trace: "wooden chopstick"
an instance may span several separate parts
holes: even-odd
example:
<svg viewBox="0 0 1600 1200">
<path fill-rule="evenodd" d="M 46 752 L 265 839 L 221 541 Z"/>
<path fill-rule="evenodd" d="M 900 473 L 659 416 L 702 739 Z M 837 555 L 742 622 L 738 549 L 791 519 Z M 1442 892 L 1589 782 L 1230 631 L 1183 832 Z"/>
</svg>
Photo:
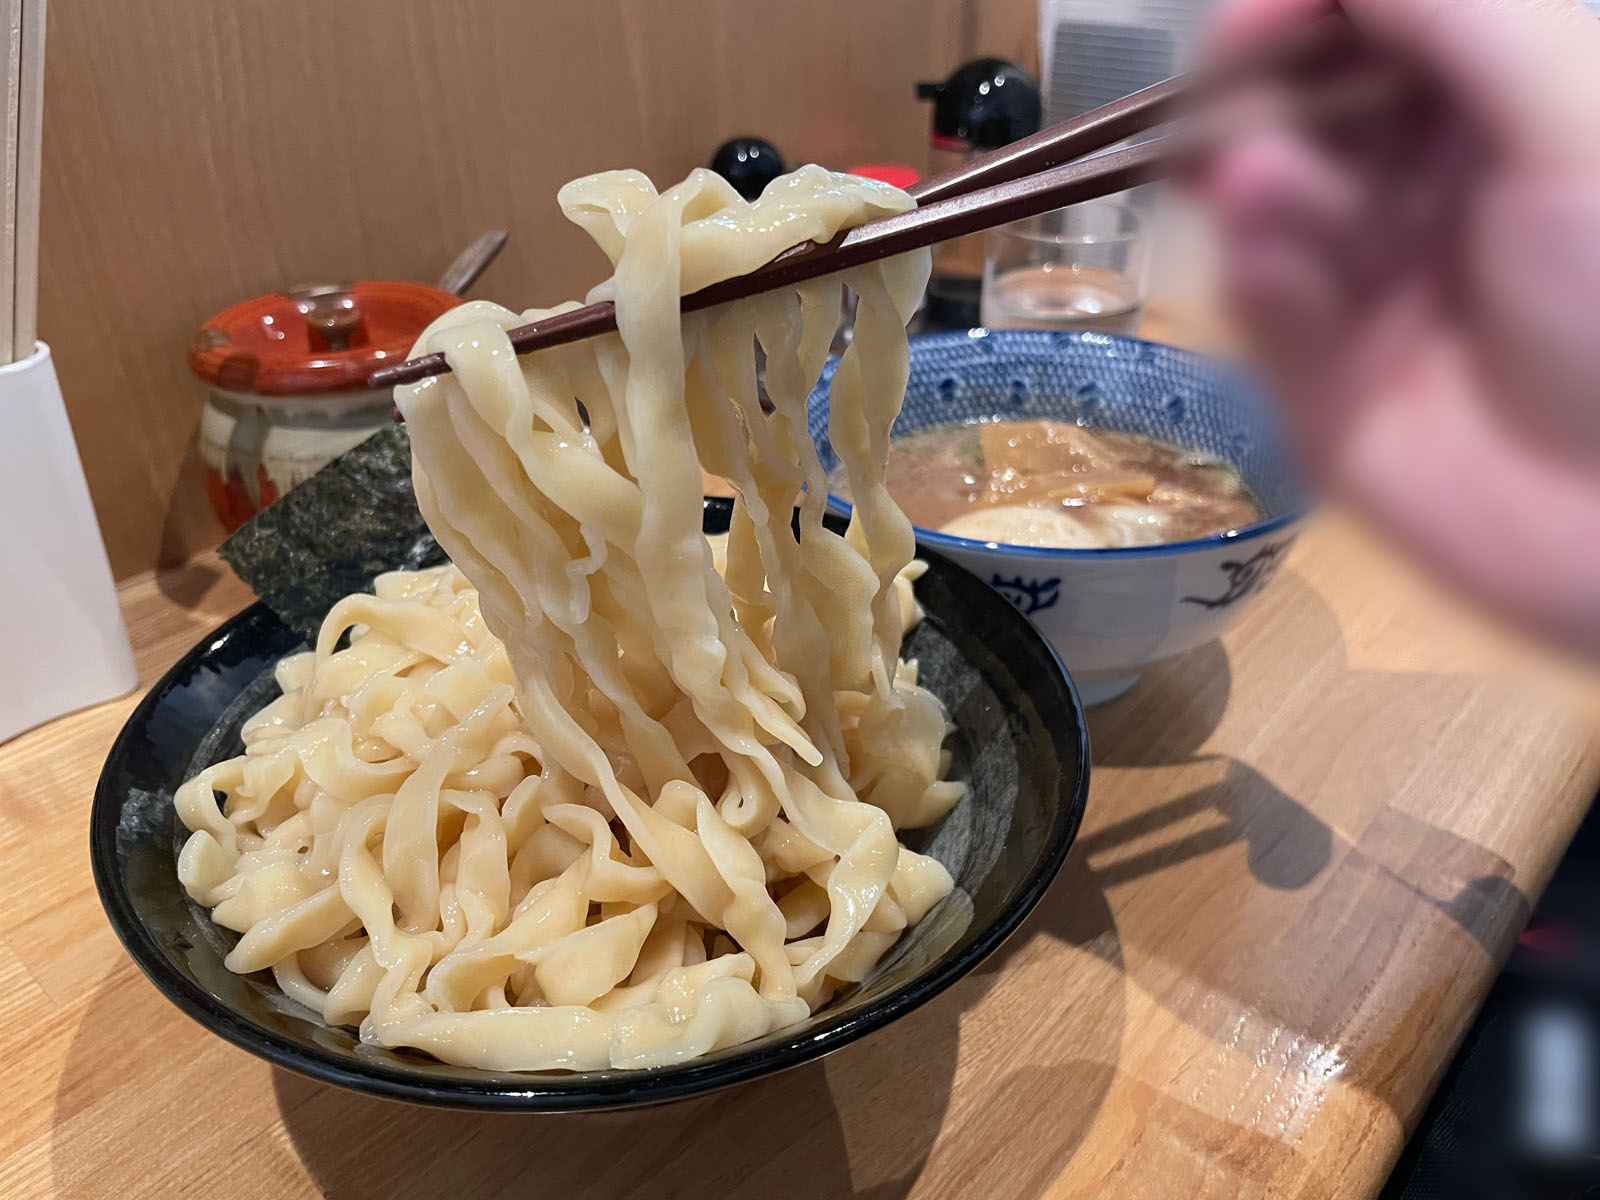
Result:
<svg viewBox="0 0 1600 1200">
<path fill-rule="evenodd" d="M 961 195 L 864 224 L 825 245 L 809 243 L 790 249 L 758 270 L 717 283 L 681 298 L 681 312 L 693 312 L 843 270 L 962 235 L 1123 190 L 1165 173 L 1169 147 L 1160 140 Z M 574 342 L 617 329 L 614 302 L 603 301 L 512 329 L 508 335 L 517 354 Z M 412 382 L 450 370 L 442 354 L 434 353 L 378 370 L 369 377 L 368 386 L 375 388 Z"/>
<path fill-rule="evenodd" d="M 698 311 L 1131 188 L 1171 173 L 1186 159 L 1214 145 L 1217 130 L 1201 137 L 1174 134 L 1078 161 L 1079 157 L 1137 134 L 1170 117 L 1176 109 L 1244 70 L 1290 66 L 1343 47 L 1350 29 L 1342 18 L 1331 16 L 1302 27 L 1247 63 L 1234 64 L 1228 72 L 1194 72 L 1172 78 L 974 160 L 911 189 L 920 206 L 858 226 L 825 245 L 807 242 L 790 248 L 762 267 L 681 297 L 681 312 Z M 615 305 L 608 300 L 515 328 L 508 335 L 518 355 L 616 330 Z M 1301 118 L 1321 122 L 1353 117 L 1392 100 L 1392 90 L 1365 83 L 1301 96 Z M 374 388 L 414 382 L 450 370 L 442 354 L 434 353 L 377 370 L 367 382 Z"/>
<path fill-rule="evenodd" d="M 18 85 L 18 121 L 14 210 L 15 218 L 11 284 L 12 290 L 11 355 L 15 361 L 25 360 L 34 353 L 37 331 L 42 130 L 46 20 L 46 0 L 23 0 Z"/>
<path fill-rule="evenodd" d="M 3 0 L 0 5 L 5 21 L 0 40 L 5 52 L 4 65 L 0 69 L 0 81 L 4 86 L 3 132 L 0 136 L 0 154 L 4 160 L 0 175 L 3 193 L 0 197 L 0 364 L 16 361 L 14 341 L 15 270 L 18 181 L 24 0 Z"/>
</svg>

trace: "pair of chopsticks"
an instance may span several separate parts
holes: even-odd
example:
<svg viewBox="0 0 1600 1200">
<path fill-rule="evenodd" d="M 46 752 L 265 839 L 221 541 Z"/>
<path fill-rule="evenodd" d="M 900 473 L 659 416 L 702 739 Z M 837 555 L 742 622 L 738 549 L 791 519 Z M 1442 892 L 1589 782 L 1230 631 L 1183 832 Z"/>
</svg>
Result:
<svg viewBox="0 0 1600 1200">
<path fill-rule="evenodd" d="M 1344 55 L 1354 46 L 1354 33 L 1344 19 L 1333 15 L 1303 26 L 1253 56 L 1219 67 L 1177 76 L 980 157 L 909 189 L 919 207 L 860 225 L 824 245 L 809 242 L 790 248 L 762 267 L 681 297 L 681 312 L 701 310 L 1117 192 L 1169 175 L 1216 145 L 1230 132 L 1217 122 L 1195 122 L 1198 127 L 1084 159 L 1086 155 L 1148 131 L 1250 77 L 1299 72 Z M 1324 126 L 1372 115 L 1397 102 L 1398 81 L 1392 75 L 1366 75 L 1299 87 L 1290 114 L 1305 123 Z M 516 328 L 508 336 L 518 355 L 582 339 L 616 329 L 615 304 L 606 300 Z M 372 388 L 409 383 L 450 370 L 442 354 L 434 353 L 377 370 L 368 381 Z"/>
<path fill-rule="evenodd" d="M 6 53 L 0 60 L 0 81 L 4 100 L 3 165 L 0 169 L 0 365 L 26 359 L 34 353 L 36 335 L 45 16 L 45 0 L 0 0 L 6 23 L 0 31 Z"/>
</svg>

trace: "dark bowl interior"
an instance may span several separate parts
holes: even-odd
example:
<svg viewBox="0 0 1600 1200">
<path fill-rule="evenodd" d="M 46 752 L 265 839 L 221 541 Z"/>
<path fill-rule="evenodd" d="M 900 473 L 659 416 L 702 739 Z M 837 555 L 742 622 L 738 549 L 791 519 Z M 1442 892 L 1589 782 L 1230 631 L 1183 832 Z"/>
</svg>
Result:
<svg viewBox="0 0 1600 1200">
<path fill-rule="evenodd" d="M 940 858 L 958 887 L 890 952 L 869 978 L 797 1026 L 684 1065 L 637 1071 L 519 1074 L 455 1067 L 412 1052 L 364 1046 L 350 1028 L 329 1025 L 279 991 L 268 973 L 237 977 L 222 965 L 236 935 L 215 925 L 178 885 L 175 860 L 185 834 L 173 811 L 172 792 L 194 770 L 240 751 L 239 728 L 245 718 L 276 694 L 272 666 L 304 643 L 260 603 L 227 622 L 187 654 L 140 702 L 113 746 L 98 783 L 91 819 L 91 856 L 102 904 L 129 953 L 161 991 L 192 1017 L 237 1045 L 308 1076 L 374 1094 L 428 1104 L 528 1111 L 617 1107 L 672 1099 L 746 1080 L 816 1058 L 888 1023 L 948 987 L 999 945 L 1035 904 L 1058 870 L 1076 833 L 1086 797 L 1089 767 L 1086 729 L 1079 700 L 1052 649 L 1007 600 L 937 554 L 924 553 L 930 568 L 916 588 L 928 616 L 908 638 L 905 654 L 919 659 L 922 681 L 945 701 L 958 728 L 947 743 L 953 753 L 952 776 L 970 784 L 965 798 L 938 826 L 905 834 L 907 844 Z M 729 503 L 706 500 L 707 532 L 726 529 Z"/>
</svg>

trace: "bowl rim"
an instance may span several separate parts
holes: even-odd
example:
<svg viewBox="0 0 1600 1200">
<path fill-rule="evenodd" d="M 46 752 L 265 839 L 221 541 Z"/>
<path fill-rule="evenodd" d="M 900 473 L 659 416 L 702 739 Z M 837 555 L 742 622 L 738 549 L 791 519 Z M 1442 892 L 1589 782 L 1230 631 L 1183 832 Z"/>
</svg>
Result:
<svg viewBox="0 0 1600 1200">
<path fill-rule="evenodd" d="M 1238 544 L 1281 530 L 1303 519 L 1313 507 L 1310 499 L 1303 499 L 1253 523 L 1216 534 L 1145 546 L 1077 548 L 1025 546 L 953 535 L 913 524 L 918 542 L 958 553 L 998 555 L 1053 560 L 1105 561 L 1163 557 Z M 918 344 L 959 344 L 998 336 L 1004 340 L 1036 341 L 1048 344 L 1063 341 L 1111 346 L 1122 344 L 1150 347 L 1164 354 L 1225 367 L 1223 361 L 1187 348 L 1136 336 L 1076 330 L 994 329 L 976 326 L 969 329 L 943 330 L 910 338 L 913 353 Z M 830 385 L 839 360 L 829 361 L 808 399 L 808 409 L 819 391 Z M 825 499 L 829 510 L 849 518 L 853 503 L 830 491 Z"/>
<path fill-rule="evenodd" d="M 1272 516 L 1229 531 L 1181 541 L 1142 546 L 1088 548 L 1038 547 L 960 537 L 913 525 L 917 541 L 949 551 L 1056 560 L 1069 559 L 1097 561 L 1156 558 L 1243 543 L 1280 530 L 1301 520 L 1309 511 L 1309 502 L 1303 502 Z M 830 510 L 848 518 L 854 506 L 830 491 L 826 500 Z"/>
<path fill-rule="evenodd" d="M 1054 882 L 1075 839 L 1087 800 L 1091 770 L 1088 724 L 1078 690 L 1051 643 L 1023 618 L 1017 629 L 1055 665 L 1067 707 L 1074 715 L 1080 768 L 1069 796 L 1061 775 L 1051 829 L 1038 862 L 989 925 L 962 951 L 865 1007 L 829 1016 L 824 1007 L 817 1024 L 772 1046 L 664 1067 L 611 1072 L 608 1078 L 581 1087 L 560 1082 L 576 1076 L 551 1073 L 480 1072 L 482 1079 L 426 1080 L 378 1062 L 353 1064 L 348 1057 L 292 1039 L 246 1018 L 175 967 L 137 911 L 117 854 L 117 832 L 128 791 L 118 785 L 118 765 L 133 753 L 168 695 L 205 668 L 209 658 L 262 622 L 283 627 L 267 606 L 257 601 L 197 641 L 138 702 L 114 740 L 94 791 L 89 830 L 91 868 L 100 904 L 125 950 L 158 991 L 203 1027 L 268 1062 L 316 1080 L 371 1095 L 423 1105 L 491 1111 L 551 1112 L 627 1108 L 701 1094 L 807 1063 L 878 1030 L 945 991 L 995 951 L 1014 932 Z M 971 576 L 959 564 L 933 553 L 952 570 Z"/>
</svg>

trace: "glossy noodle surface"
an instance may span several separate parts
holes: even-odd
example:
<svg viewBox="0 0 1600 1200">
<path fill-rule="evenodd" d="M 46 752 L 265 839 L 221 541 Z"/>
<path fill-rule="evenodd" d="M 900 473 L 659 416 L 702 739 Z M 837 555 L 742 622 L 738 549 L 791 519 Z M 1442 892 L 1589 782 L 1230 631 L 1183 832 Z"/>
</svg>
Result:
<svg viewBox="0 0 1600 1200">
<path fill-rule="evenodd" d="M 820 374 L 839 314 L 838 277 L 680 319 L 676 297 L 763 263 L 784 248 L 911 205 L 897 189 L 805 167 L 748 204 L 705 170 L 660 194 L 637 172 L 602 173 L 564 187 L 560 204 L 612 260 L 615 274 L 588 297 L 617 301 L 619 333 L 518 359 L 504 331 L 539 315 L 472 302 L 439 319 L 415 349 L 445 352 L 454 371 L 396 394 L 411 431 L 418 502 L 452 565 L 386 575 L 330 612 L 314 650 L 279 665 L 282 696 L 245 725 L 245 754 L 207 769 L 178 792 L 178 812 L 190 831 L 179 874 L 192 896 L 241 937 L 227 961 L 233 971 L 271 971 L 285 992 L 377 1045 L 417 1047 L 455 1064 L 513 1070 L 632 1068 L 679 1062 L 795 1023 L 858 980 L 951 889 L 943 866 L 898 844 L 895 830 L 935 822 L 962 794 L 943 774 L 946 714 L 898 650 L 915 618 L 911 526 L 883 484 L 883 464 L 908 373 L 904 327 L 929 271 L 924 252 L 846 274 L 859 300 L 854 341 L 836 374 L 831 434 L 860 502 L 846 536 L 823 527 L 824 474 L 805 426 L 805 399 Z M 701 534 L 701 467 L 728 479 L 739 492 L 728 536 Z M 753 363 L 759 341 L 774 412 L 762 412 Z"/>
</svg>

